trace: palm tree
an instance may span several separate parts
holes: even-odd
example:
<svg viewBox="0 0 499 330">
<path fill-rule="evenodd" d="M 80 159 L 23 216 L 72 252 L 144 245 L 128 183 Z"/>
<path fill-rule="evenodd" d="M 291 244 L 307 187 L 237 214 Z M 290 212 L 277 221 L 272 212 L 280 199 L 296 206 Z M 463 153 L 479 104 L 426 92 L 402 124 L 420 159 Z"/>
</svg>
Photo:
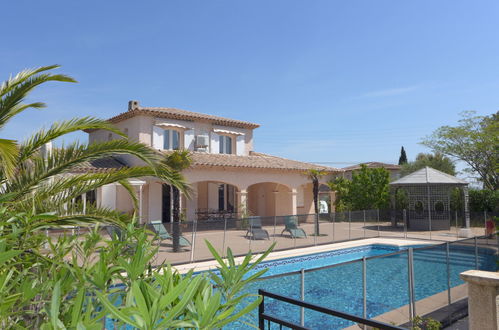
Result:
<svg viewBox="0 0 499 330">
<path fill-rule="evenodd" d="M 40 151 L 43 146 L 62 136 L 77 131 L 99 129 L 107 130 L 124 137 L 122 133 L 106 121 L 90 117 L 83 117 L 55 123 L 48 128 L 39 131 L 21 143 L 4 139 L 0 140 L 0 204 L 14 211 L 24 212 L 29 209 L 33 214 L 48 212 L 55 212 L 58 216 L 48 221 L 42 219 L 30 225 L 32 230 L 48 227 L 72 224 L 79 225 L 98 222 L 121 224 L 128 218 L 114 210 L 88 205 L 84 211 L 82 203 L 73 203 L 77 198 L 106 184 L 119 183 L 130 193 L 137 206 L 137 199 L 127 179 L 148 176 L 155 176 L 184 191 L 187 187 L 180 173 L 161 162 L 161 157 L 157 152 L 143 144 L 129 141 L 125 138 L 106 142 L 93 143 L 89 145 L 74 142 L 62 148 L 55 149 L 45 155 L 41 155 Z M 60 81 L 75 82 L 73 78 L 63 75 L 58 75 L 46 72 L 59 67 L 54 65 L 31 70 L 26 70 L 7 80 L 0 86 L 0 129 L 16 115 L 29 108 L 39 108 L 45 105 L 39 102 L 27 104 L 23 103 L 27 95 L 37 86 L 48 81 Z M 119 155 L 132 155 L 143 161 L 145 165 L 131 168 L 126 167 L 100 173 L 85 173 L 75 174 L 75 170 L 94 160 Z"/>
<path fill-rule="evenodd" d="M 0 86 L 0 130 L 5 127 L 6 123 L 16 115 L 29 108 L 42 108 L 46 106 L 43 102 L 37 102 L 26 104 L 22 103 L 30 92 L 36 87 L 41 84 L 51 81 L 76 82 L 74 79 L 68 76 L 59 74 L 43 73 L 59 66 L 53 65 L 34 69 L 28 69 L 23 71 L 3 82 Z M 9 176 L 13 174 L 14 167 L 16 160 L 18 151 L 16 140 L 4 139 L 0 139 L 0 167 L 3 173 Z"/>
<path fill-rule="evenodd" d="M 180 219 L 180 190 L 176 186 L 172 185 L 172 190 L 173 208 L 172 212 L 173 218 L 173 230 L 172 235 L 173 251 L 177 253 L 180 249 L 179 239 L 181 234 L 179 225 Z M 187 150 L 176 150 L 166 156 L 164 163 L 170 168 L 176 171 L 180 172 L 185 169 L 189 167 L 191 164 L 190 152 Z"/>
<path fill-rule="evenodd" d="M 315 235 L 318 236 L 320 235 L 319 228 L 319 206 L 318 202 L 319 188 L 319 179 L 323 176 L 327 174 L 327 172 L 322 170 L 316 169 L 309 169 L 305 174 L 312 182 L 313 186 L 313 190 L 314 210 L 316 215 L 315 224 Z"/>
</svg>

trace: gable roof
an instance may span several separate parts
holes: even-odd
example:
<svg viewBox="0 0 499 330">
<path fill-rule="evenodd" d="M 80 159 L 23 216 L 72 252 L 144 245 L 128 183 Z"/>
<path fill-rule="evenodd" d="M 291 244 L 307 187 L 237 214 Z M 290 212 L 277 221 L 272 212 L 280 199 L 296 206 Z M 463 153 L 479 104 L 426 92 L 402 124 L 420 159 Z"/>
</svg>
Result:
<svg viewBox="0 0 499 330">
<path fill-rule="evenodd" d="M 400 170 L 401 166 L 400 165 L 384 163 L 380 162 L 365 162 L 367 163 L 362 163 L 346 167 L 342 169 L 346 171 L 351 171 L 361 169 L 361 165 L 365 165 L 369 168 L 384 168 L 390 170 Z"/>
<path fill-rule="evenodd" d="M 163 107 L 143 107 L 139 105 L 138 101 L 129 101 L 129 110 L 108 119 L 109 122 L 114 123 L 140 115 L 149 116 L 160 118 L 194 121 L 202 121 L 211 123 L 217 125 L 253 129 L 260 126 L 259 124 L 238 120 L 206 114 L 183 110 L 175 108 Z"/>
<path fill-rule="evenodd" d="M 429 167 L 426 167 L 410 174 L 390 183 L 390 185 L 402 185 L 435 184 L 441 184 L 464 185 L 469 184 L 465 181 L 448 174 Z"/>
<path fill-rule="evenodd" d="M 252 152 L 247 156 L 240 156 L 232 154 L 213 154 L 202 152 L 192 152 L 191 157 L 192 161 L 191 168 L 202 167 L 223 167 L 242 168 L 265 169 L 273 169 L 299 171 L 305 171 L 311 169 L 317 169 L 329 172 L 341 172 L 341 169 L 329 167 L 303 162 L 287 159 L 262 153 Z"/>
</svg>

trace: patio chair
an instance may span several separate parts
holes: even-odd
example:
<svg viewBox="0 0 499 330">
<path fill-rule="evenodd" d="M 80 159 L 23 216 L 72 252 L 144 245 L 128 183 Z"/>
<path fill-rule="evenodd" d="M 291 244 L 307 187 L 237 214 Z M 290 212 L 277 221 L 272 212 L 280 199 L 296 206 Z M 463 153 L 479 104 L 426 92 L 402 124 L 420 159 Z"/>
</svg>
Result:
<svg viewBox="0 0 499 330">
<path fill-rule="evenodd" d="M 149 224 L 148 225 L 148 226 L 153 232 L 157 234 L 160 240 L 160 241 L 167 240 L 172 240 L 173 238 L 169 233 L 166 228 L 164 223 L 158 222 L 153 222 Z M 182 247 L 190 246 L 192 244 L 191 243 L 188 239 L 181 235 L 179 238 L 179 245 Z"/>
<path fill-rule="evenodd" d="M 261 219 L 259 216 L 248 217 L 249 221 L 249 227 L 245 237 L 248 237 L 250 233 L 251 235 L 251 239 L 255 240 L 258 239 L 258 240 L 263 239 L 269 239 L 269 236 L 268 231 L 262 228 Z"/>
<path fill-rule="evenodd" d="M 284 218 L 285 222 L 285 227 L 281 233 L 281 235 L 285 232 L 289 233 L 291 238 L 306 238 L 307 236 L 304 230 L 298 227 L 298 218 L 295 216 L 287 216 Z"/>
<path fill-rule="evenodd" d="M 111 225 L 109 226 L 105 226 L 105 229 L 108 234 L 111 238 L 112 239 L 116 239 L 121 242 L 125 241 L 125 236 L 123 230 L 120 228 L 116 226 Z M 137 245 L 136 241 L 131 243 L 127 243 L 126 245 L 127 249 L 128 252 L 133 253 L 136 249 Z"/>
<path fill-rule="evenodd" d="M 123 241 L 124 237 L 124 235 L 121 228 L 118 228 L 120 227 L 109 225 L 111 226 L 106 226 L 105 229 L 108 234 L 112 239 L 116 238 L 120 241 Z"/>
</svg>

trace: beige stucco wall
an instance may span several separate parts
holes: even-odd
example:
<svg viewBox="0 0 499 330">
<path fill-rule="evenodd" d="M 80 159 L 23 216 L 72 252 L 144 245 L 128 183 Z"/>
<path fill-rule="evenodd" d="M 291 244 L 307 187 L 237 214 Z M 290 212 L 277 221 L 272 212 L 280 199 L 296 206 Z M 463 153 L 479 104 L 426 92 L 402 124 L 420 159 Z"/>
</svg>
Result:
<svg viewBox="0 0 499 330">
<path fill-rule="evenodd" d="M 313 200 L 313 188 L 312 183 L 307 183 L 301 186 L 303 193 L 303 206 L 298 205 L 297 210 L 297 214 L 310 214 L 314 213 Z"/>
<path fill-rule="evenodd" d="M 190 129 L 194 129 L 194 135 L 208 135 L 215 129 L 219 129 L 244 134 L 245 140 L 244 151 L 244 155 L 248 155 L 253 149 L 253 134 L 252 129 L 239 128 L 235 127 L 216 125 L 212 125 L 211 123 L 202 121 L 193 121 L 157 118 L 146 116 L 135 116 L 135 117 L 127 119 L 115 124 L 115 126 L 123 132 L 127 129 L 129 138 L 135 141 L 141 142 L 152 147 L 152 137 L 154 124 L 171 124 L 183 126 Z M 92 143 L 98 141 L 108 141 L 109 135 L 109 131 L 97 130 L 89 133 L 89 142 Z M 181 147 L 193 151 L 194 151 L 193 145 L 186 147 L 183 131 L 183 129 L 178 129 L 181 133 Z M 233 151 L 236 147 L 236 136 L 233 136 Z M 117 134 L 111 133 L 111 138 L 115 139 L 119 138 Z M 135 163 L 132 165 L 137 165 L 141 162 Z"/>
</svg>

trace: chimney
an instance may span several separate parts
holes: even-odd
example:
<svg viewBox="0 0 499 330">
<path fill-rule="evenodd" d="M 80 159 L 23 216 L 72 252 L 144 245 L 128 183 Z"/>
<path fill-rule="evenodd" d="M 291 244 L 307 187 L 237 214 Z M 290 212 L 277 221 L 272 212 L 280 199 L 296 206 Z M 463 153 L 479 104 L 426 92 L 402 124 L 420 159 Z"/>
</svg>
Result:
<svg viewBox="0 0 499 330">
<path fill-rule="evenodd" d="M 139 108 L 139 101 L 134 100 L 130 100 L 128 103 L 128 111 L 131 111 Z"/>
</svg>

